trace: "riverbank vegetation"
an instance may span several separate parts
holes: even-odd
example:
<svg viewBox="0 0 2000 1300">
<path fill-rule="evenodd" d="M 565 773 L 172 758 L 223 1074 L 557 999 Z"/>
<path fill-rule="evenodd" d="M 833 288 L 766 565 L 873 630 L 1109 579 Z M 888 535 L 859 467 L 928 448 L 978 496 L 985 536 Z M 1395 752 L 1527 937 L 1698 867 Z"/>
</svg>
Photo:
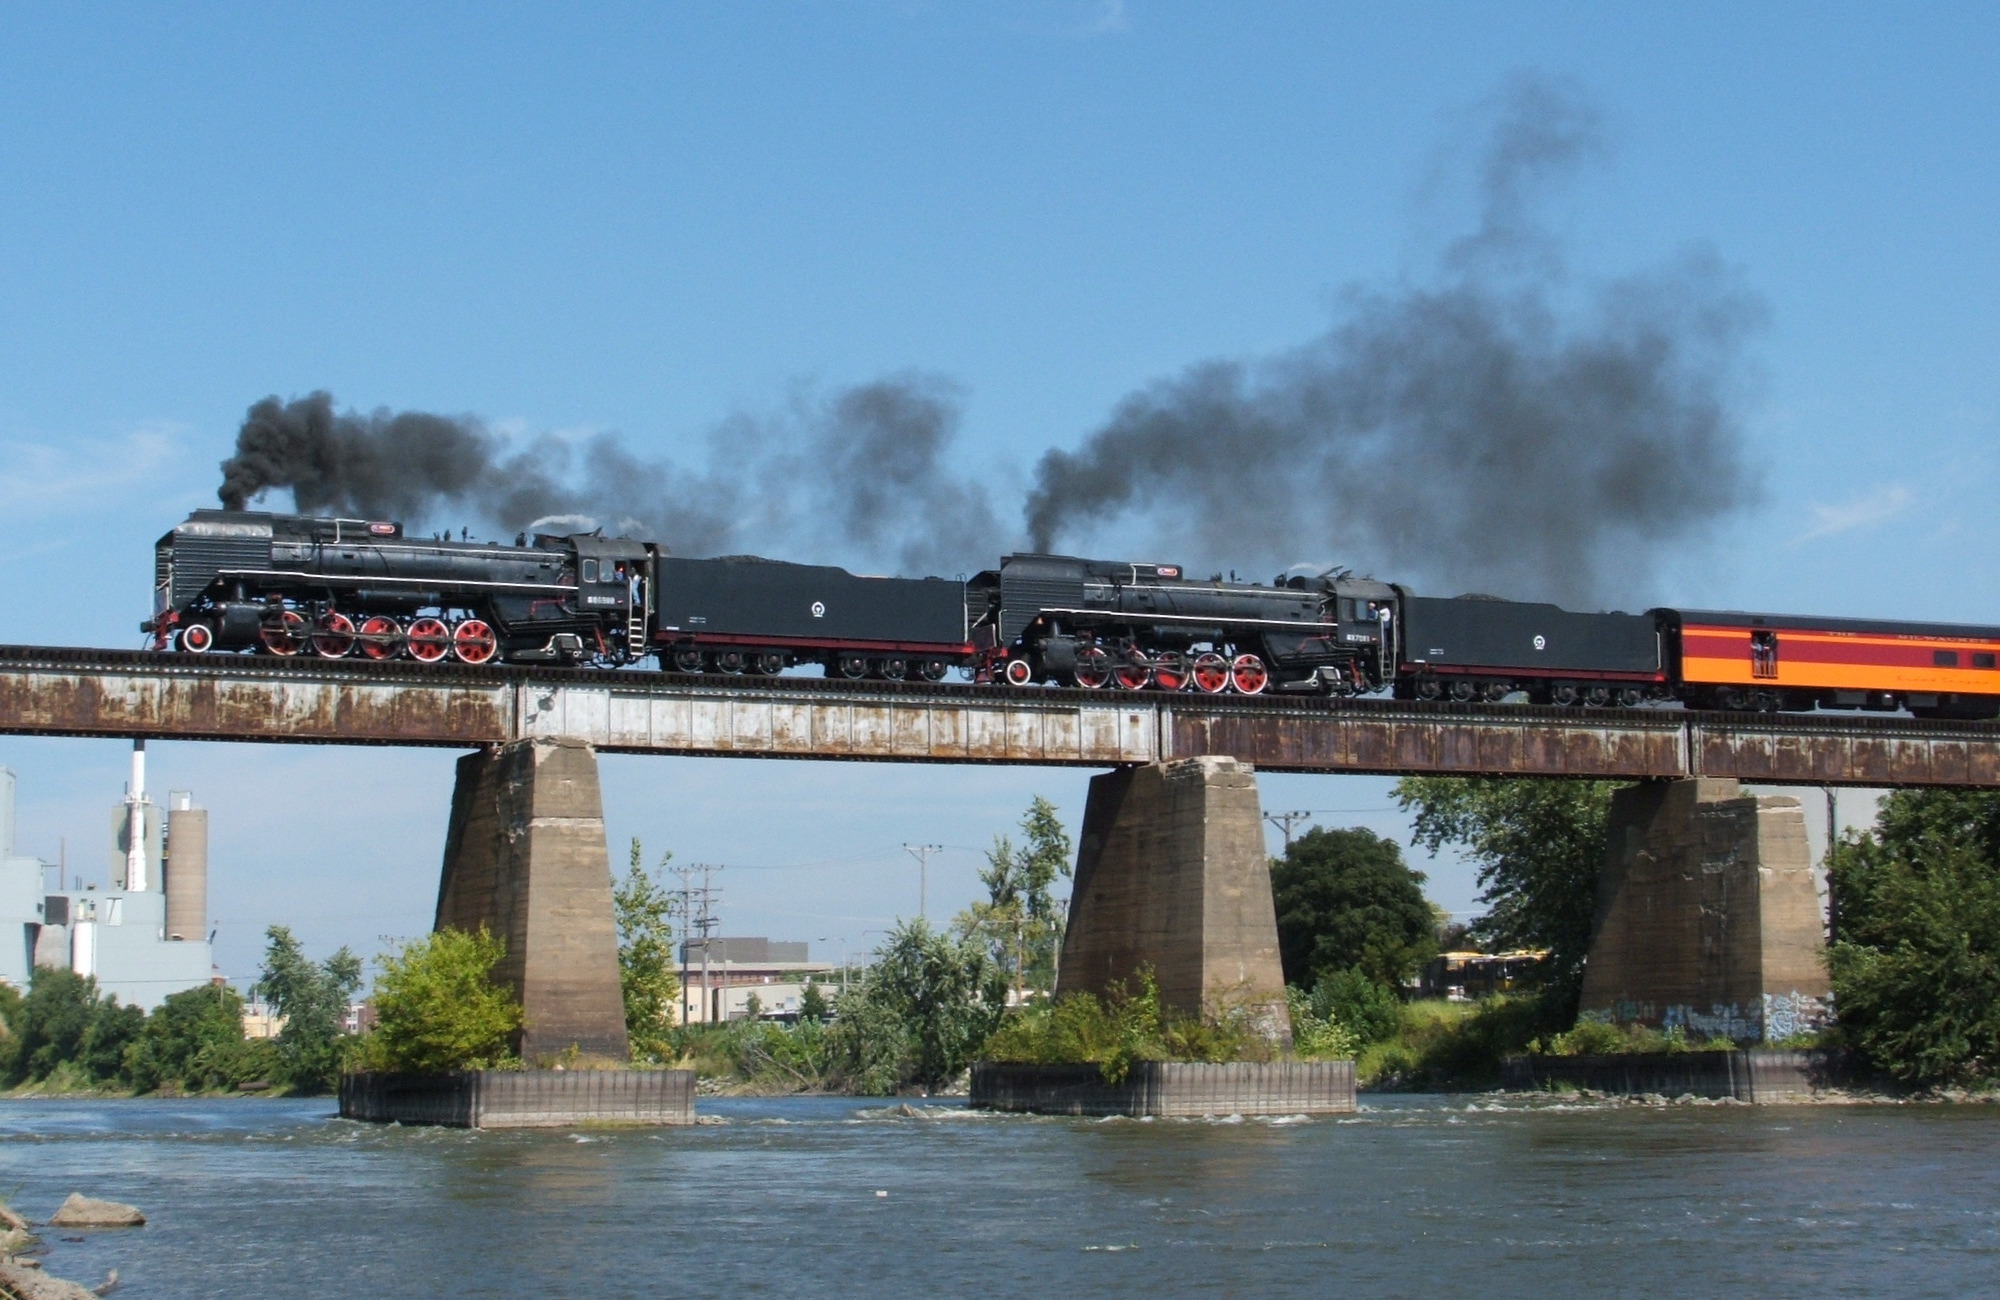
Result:
<svg viewBox="0 0 2000 1300">
<path fill-rule="evenodd" d="M 1885 798 L 1875 829 L 1845 838 L 1833 851 L 1829 881 L 1836 936 L 1829 957 L 1840 1039 L 1853 1046 L 1875 1069 L 1903 1084 L 1920 1087 L 1992 1087 L 2000 1083 L 2000 792 L 1938 789 L 1898 791 Z"/>
<path fill-rule="evenodd" d="M 241 994 L 221 982 L 171 994 L 149 1014 L 101 993 L 94 979 L 62 968 L 37 968 L 25 995 L 0 987 L 0 1086 L 20 1092 L 109 1094 L 268 1091 L 303 1093 L 325 1091 L 337 1077 L 345 999 L 359 979 L 359 963 L 345 949 L 321 965 L 307 962 L 287 929 L 271 928 L 262 976 L 296 1016 L 276 1038 L 246 1038 Z"/>
</svg>

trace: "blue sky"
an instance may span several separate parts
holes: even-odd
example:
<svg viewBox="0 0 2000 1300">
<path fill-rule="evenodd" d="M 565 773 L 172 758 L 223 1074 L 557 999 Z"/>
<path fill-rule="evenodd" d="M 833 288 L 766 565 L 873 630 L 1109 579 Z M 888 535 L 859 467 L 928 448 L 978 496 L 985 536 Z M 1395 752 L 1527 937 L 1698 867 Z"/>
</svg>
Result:
<svg viewBox="0 0 2000 1300">
<path fill-rule="evenodd" d="M 212 490 L 247 404 L 327 387 L 346 404 L 472 413 L 517 434 L 615 432 L 641 453 L 699 467 L 732 415 L 772 416 L 807 394 L 913 371 L 947 377 L 965 394 L 954 467 L 986 484 L 1008 521 L 1043 449 L 1078 445 L 1127 394 L 1203 360 L 1268 358 L 1307 342 L 1340 317 L 1343 288 L 1418 281 L 1469 219 L 1469 147 L 1494 88 L 1527 71 L 1573 86 L 1601 111 L 1606 149 L 1548 208 L 1577 285 L 1643 271 L 1707 248 L 1763 302 L 1737 406 L 1757 504 L 1633 564 L 1632 601 L 2000 620 L 2000 580 L 1982 538 L 1995 488 L 2000 341 L 2000 11 L 1983 5 L 1218 5 L 1047 2 L 1018 4 L 756 3 L 692 6 L 9 6 L 0 10 L 0 525 L 13 561 L 0 576 L 0 640 L 128 646 L 147 608 L 150 541 Z M 1078 816 L 1086 773 L 606 759 L 611 835 L 726 864 L 726 928 L 859 947 L 916 901 L 904 841 L 952 844 L 931 881 L 934 915 L 972 896 L 978 848 L 1041 791 Z M 263 924 L 291 923 L 318 949 L 422 930 L 432 908 L 450 777 L 450 754 L 160 744 L 153 766 L 215 809 L 216 904 L 226 970 L 250 973 Z M 0 740 L 0 761 L 21 773 L 23 847 L 103 874 L 105 806 L 119 794 L 125 759 L 111 742 Z M 1380 780 L 1267 778 L 1265 804 L 1402 831 L 1387 798 Z M 1174 546 L 1173 520 L 1116 518 L 1092 532 L 1094 550 Z M 1440 902 L 1471 910 L 1468 873 L 1449 861 L 1431 868 Z M 1194 567 L 1235 565 L 1233 554 L 1174 554 Z"/>
</svg>

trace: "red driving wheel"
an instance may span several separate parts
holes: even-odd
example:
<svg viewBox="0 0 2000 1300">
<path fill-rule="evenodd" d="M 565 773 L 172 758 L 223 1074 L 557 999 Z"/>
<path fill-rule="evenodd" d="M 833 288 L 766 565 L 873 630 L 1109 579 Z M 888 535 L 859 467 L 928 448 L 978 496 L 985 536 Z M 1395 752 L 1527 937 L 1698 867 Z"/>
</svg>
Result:
<svg viewBox="0 0 2000 1300">
<path fill-rule="evenodd" d="M 1236 692 L 1248 695 L 1255 695 L 1264 691 L 1269 681 L 1268 672 L 1262 660 L 1255 654 L 1244 653 L 1237 656 L 1231 665 L 1230 676 Z"/>
<path fill-rule="evenodd" d="M 410 655 L 421 662 L 434 663 L 444 659 L 451 649 L 451 631 L 442 620 L 432 617 L 421 617 L 411 622 L 407 630 L 407 644 Z"/>
<path fill-rule="evenodd" d="M 1194 684 L 1202 693 L 1219 694 L 1226 690 L 1230 681 L 1229 661 L 1219 653 L 1205 652 L 1194 659 L 1191 676 Z"/>
<path fill-rule="evenodd" d="M 265 618 L 259 630 L 260 641 L 269 653 L 283 657 L 296 656 L 309 640 L 306 619 L 295 610 L 282 610 Z"/>
<path fill-rule="evenodd" d="M 360 626 L 357 638 L 362 656 L 371 660 L 385 660 L 393 657 L 399 652 L 402 630 L 394 618 L 383 615 L 374 615 L 365 619 Z"/>
<path fill-rule="evenodd" d="M 476 665 L 486 663 L 494 657 L 497 649 L 497 638 L 492 628 L 482 620 L 475 618 L 462 621 L 452 631 L 452 651 L 463 662 Z"/>
</svg>

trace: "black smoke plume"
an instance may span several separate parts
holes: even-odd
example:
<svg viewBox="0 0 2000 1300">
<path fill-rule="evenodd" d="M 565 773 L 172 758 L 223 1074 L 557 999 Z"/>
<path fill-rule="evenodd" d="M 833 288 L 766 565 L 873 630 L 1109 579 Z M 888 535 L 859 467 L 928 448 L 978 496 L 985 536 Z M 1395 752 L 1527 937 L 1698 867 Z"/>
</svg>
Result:
<svg viewBox="0 0 2000 1300">
<path fill-rule="evenodd" d="M 1208 361 L 1131 394 L 1079 449 L 1044 454 L 1024 514 L 1037 549 L 1072 544 L 1127 512 L 1148 512 L 1177 549 L 1228 562 L 1335 559 L 1388 576 L 1417 576 L 1452 592 L 1477 587 L 1505 595 L 1586 602 L 1635 590 L 1659 547 L 1691 538 L 1756 496 L 1732 402 L 1740 385 L 1742 340 L 1762 321 L 1762 305 L 1707 251 L 1690 251 L 1663 268 L 1596 286 L 1574 307 L 1561 243 L 1538 219 L 1538 201 L 1606 146 L 1591 103 L 1567 85 L 1524 75 L 1488 102 L 1475 184 L 1480 214 L 1474 230 L 1447 247 L 1427 282 L 1346 291 L 1341 316 L 1326 334 L 1288 353 L 1250 362 Z"/>
<path fill-rule="evenodd" d="M 961 394 L 946 380 L 903 374 L 848 389 L 822 400 L 802 393 L 784 416 L 767 419 L 737 417 L 716 431 L 706 472 L 639 457 L 614 435 L 598 435 L 578 443 L 544 435 L 519 448 L 477 419 L 411 412 L 341 412 L 325 391 L 287 402 L 271 396 L 249 408 L 218 494 L 225 508 L 241 509 L 272 489 L 289 490 L 300 512 L 404 520 L 419 528 L 476 521 L 510 532 L 587 530 L 592 527 L 662 541 L 679 554 L 704 555 L 754 548 L 825 557 L 830 547 L 847 560 L 888 561 L 906 572 L 957 573 L 989 560 L 999 526 L 983 489 L 955 475 L 945 461 L 960 422 Z"/>
</svg>

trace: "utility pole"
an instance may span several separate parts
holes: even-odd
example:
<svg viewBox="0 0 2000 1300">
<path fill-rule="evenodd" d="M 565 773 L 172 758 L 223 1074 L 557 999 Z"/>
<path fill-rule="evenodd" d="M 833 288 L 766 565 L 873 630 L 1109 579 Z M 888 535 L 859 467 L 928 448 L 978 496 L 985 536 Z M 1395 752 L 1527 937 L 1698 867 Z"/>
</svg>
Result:
<svg viewBox="0 0 2000 1300">
<path fill-rule="evenodd" d="M 1286 851 L 1290 849 L 1294 833 L 1294 825 L 1303 822 L 1313 815 L 1310 810 L 1292 810 L 1281 813 L 1267 813 L 1263 814 L 1265 820 L 1280 829 L 1284 839 Z"/>
<path fill-rule="evenodd" d="M 684 920 L 684 939 L 681 956 L 683 999 L 683 1023 L 687 1022 L 685 993 L 688 986 L 687 948 L 694 942 L 693 934 L 700 934 L 701 958 L 702 1022 L 709 1023 L 714 1019 L 710 955 L 712 930 L 720 923 L 714 909 L 715 898 L 723 891 L 713 884 L 713 876 L 724 867 L 715 863 L 675 869 L 681 879 L 682 913 Z M 701 874 L 701 885 L 692 884 L 696 872 Z"/>
<path fill-rule="evenodd" d="M 901 847 L 918 862 L 920 870 L 920 920 L 927 919 L 927 861 L 929 855 L 943 851 L 943 846 L 931 844 L 921 845 L 913 845 L 906 843 Z"/>
<path fill-rule="evenodd" d="M 1837 791 L 1833 786 L 1823 787 L 1826 803 L 1826 814 L 1827 847 L 1823 863 L 1823 873 L 1827 881 L 1828 891 L 1827 940 L 1830 945 L 1838 940 L 1838 906 L 1831 879 L 1832 858 L 1837 837 Z"/>
</svg>

